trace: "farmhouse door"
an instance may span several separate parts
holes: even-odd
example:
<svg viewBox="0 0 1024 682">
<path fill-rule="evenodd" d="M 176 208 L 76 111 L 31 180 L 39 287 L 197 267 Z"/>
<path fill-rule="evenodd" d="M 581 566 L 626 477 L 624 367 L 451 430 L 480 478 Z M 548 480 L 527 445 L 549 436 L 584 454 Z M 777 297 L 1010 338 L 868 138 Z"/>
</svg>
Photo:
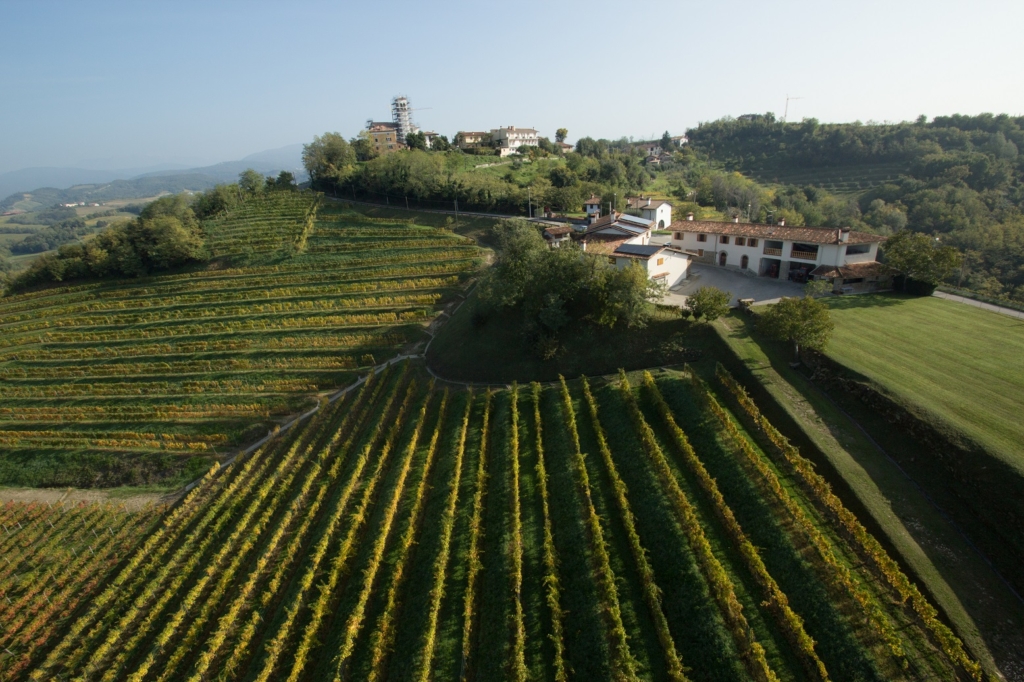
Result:
<svg viewBox="0 0 1024 682">
<path fill-rule="evenodd" d="M 748 256 L 744 255 L 741 259 L 741 269 L 747 269 L 749 261 Z"/>
<path fill-rule="evenodd" d="M 724 252 L 720 252 L 719 257 L 719 265 L 721 266 L 725 266 L 727 262 L 727 253 L 723 251 Z"/>
</svg>

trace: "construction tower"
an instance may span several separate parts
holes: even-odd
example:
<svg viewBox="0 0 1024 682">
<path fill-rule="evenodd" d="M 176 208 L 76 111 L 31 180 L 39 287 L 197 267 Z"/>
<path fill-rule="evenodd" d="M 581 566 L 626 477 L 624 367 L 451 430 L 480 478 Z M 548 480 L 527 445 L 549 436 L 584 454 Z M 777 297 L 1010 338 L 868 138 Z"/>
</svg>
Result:
<svg viewBox="0 0 1024 682">
<path fill-rule="evenodd" d="M 392 115 L 394 124 L 397 126 L 398 139 L 404 142 L 408 134 L 418 132 L 419 128 L 413 123 L 411 114 L 412 110 L 408 97 L 402 96 L 393 97 L 392 104 Z"/>
</svg>

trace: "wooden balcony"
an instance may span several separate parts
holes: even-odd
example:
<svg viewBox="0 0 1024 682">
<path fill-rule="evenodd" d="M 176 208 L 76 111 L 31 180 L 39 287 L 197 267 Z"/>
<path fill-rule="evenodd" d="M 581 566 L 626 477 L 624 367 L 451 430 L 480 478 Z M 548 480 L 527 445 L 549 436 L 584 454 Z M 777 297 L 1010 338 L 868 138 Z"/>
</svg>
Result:
<svg viewBox="0 0 1024 682">
<path fill-rule="evenodd" d="M 782 248 L 770 248 L 766 246 L 763 250 L 764 255 L 779 256 L 781 257 L 782 253 Z"/>
<path fill-rule="evenodd" d="M 817 252 L 800 251 L 795 249 L 791 251 L 791 258 L 804 260 L 815 261 L 817 260 Z"/>
</svg>

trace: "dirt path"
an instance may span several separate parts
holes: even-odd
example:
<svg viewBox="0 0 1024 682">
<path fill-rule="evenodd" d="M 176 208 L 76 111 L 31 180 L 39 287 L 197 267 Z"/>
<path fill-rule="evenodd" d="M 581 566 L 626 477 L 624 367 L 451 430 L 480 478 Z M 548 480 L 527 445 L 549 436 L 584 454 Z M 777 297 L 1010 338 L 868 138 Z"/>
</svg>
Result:
<svg viewBox="0 0 1024 682">
<path fill-rule="evenodd" d="M 177 500 L 179 491 L 141 493 L 132 491 L 128 492 L 118 489 L 84 489 L 66 488 L 62 489 L 44 488 L 0 488 L 0 502 L 42 502 L 56 505 L 62 502 L 70 503 L 83 502 L 106 502 L 122 504 L 130 511 L 137 511 L 151 504 L 168 504 Z"/>
</svg>

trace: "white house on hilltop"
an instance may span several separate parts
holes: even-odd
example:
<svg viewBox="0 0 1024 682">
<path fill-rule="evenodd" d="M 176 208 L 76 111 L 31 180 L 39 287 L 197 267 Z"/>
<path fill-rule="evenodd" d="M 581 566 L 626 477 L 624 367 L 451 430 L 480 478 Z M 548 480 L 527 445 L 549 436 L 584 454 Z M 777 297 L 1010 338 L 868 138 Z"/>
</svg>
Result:
<svg viewBox="0 0 1024 682">
<path fill-rule="evenodd" d="M 832 282 L 834 291 L 862 291 L 883 288 L 891 277 L 889 269 L 877 261 L 879 244 L 885 239 L 878 235 L 852 231 L 848 228 L 787 227 L 782 220 L 777 226 L 737 222 L 695 221 L 691 213 L 686 219 L 671 224 L 672 244 L 690 254 L 698 261 L 766 277 L 791 280 L 802 283 L 810 279 L 822 279 Z"/>
<path fill-rule="evenodd" d="M 499 156 L 504 157 L 517 152 L 520 146 L 539 146 L 539 136 L 537 130 L 526 128 L 517 128 L 513 126 L 495 128 L 491 130 L 491 139 L 499 151 Z"/>
</svg>

